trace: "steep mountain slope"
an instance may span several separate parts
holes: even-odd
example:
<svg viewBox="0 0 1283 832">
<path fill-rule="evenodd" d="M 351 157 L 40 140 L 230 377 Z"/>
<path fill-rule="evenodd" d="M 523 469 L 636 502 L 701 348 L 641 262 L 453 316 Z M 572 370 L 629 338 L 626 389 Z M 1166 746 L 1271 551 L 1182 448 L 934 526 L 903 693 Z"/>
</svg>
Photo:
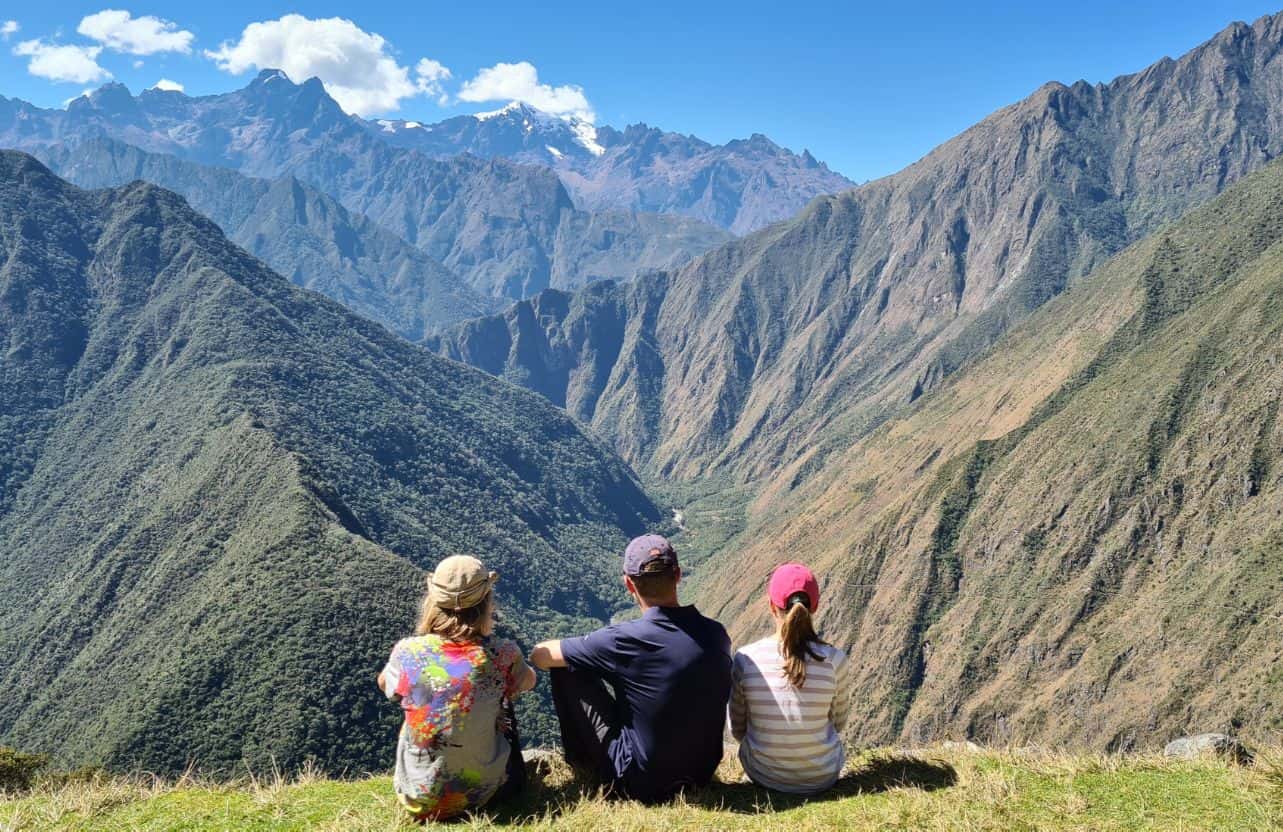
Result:
<svg viewBox="0 0 1283 832">
<path fill-rule="evenodd" d="M 554 168 L 580 207 L 589 210 L 624 210 L 682 214 L 742 235 L 796 215 L 814 197 L 850 189 L 855 183 L 832 171 L 805 151 L 799 156 L 759 134 L 717 146 L 691 136 L 661 131 L 644 124 L 631 125 L 622 131 L 593 125 L 573 118 L 563 119 L 515 102 L 495 112 L 456 117 L 431 126 L 402 120 L 380 120 L 369 125 L 383 140 L 442 158 L 467 153 L 485 158 L 500 157 Z"/>
<path fill-rule="evenodd" d="M 831 601 L 823 622 L 826 635 L 854 649 L 853 732 L 858 742 L 967 736 L 1000 743 L 1051 742 L 1114 749 L 1153 746 L 1183 732 L 1235 727 L 1264 740 L 1283 726 L 1283 489 L 1283 427 L 1279 420 L 1283 362 L 1283 163 L 1274 163 L 1176 224 L 1132 247 L 1043 309 L 978 362 L 914 404 L 911 414 L 891 421 L 829 461 L 822 473 L 793 488 L 805 460 L 783 469 L 752 507 L 752 526 L 703 577 L 703 590 L 743 639 L 759 628 L 762 567 L 796 551 L 823 572 Z"/>
<path fill-rule="evenodd" d="M 83 188 L 114 187 L 140 179 L 176 192 L 220 226 L 229 238 L 299 285 L 319 291 L 414 341 L 443 326 L 493 311 L 498 301 L 474 291 L 446 268 L 400 238 L 292 177 L 271 181 L 247 177 L 231 170 L 186 162 L 169 155 L 150 153 L 100 135 L 79 141 L 36 148 L 36 154 L 59 175 Z"/>
<path fill-rule="evenodd" d="M 28 155 L 0 154 L 0 513 L 0 743 L 50 752 L 61 762 L 180 770 L 191 760 L 206 768 L 297 763 L 312 757 L 331 770 L 386 767 L 395 717 L 370 683 L 393 640 L 411 628 L 424 568 L 451 551 L 475 551 L 501 571 L 505 626 L 528 639 L 560 624 L 607 617 L 620 604 L 615 553 L 623 538 L 658 520 L 658 512 L 625 465 L 543 399 L 415 347 L 319 296 L 297 288 L 234 246 L 176 195 L 141 183 L 104 191 L 81 191 L 64 183 Z"/>
<path fill-rule="evenodd" d="M 251 176 L 272 179 L 293 175 L 417 246 L 484 294 L 516 300 L 551 286 L 574 287 L 602 275 L 573 273 L 568 264 L 587 261 L 599 267 L 608 262 L 627 267 L 604 276 L 627 280 L 640 270 L 680 263 L 730 237 L 714 227 L 684 217 L 610 218 L 613 233 L 580 242 L 569 230 L 595 221 L 579 213 L 556 175 L 544 168 L 465 156 L 441 160 L 383 142 L 359 120 L 344 113 L 315 78 L 297 86 L 279 72 L 267 69 L 244 89 L 220 95 L 195 97 L 149 89 L 134 98 L 122 84 L 110 84 L 71 102 L 66 111 L 38 109 L 22 101 L 0 99 L 0 145 L 30 150 L 52 143 L 77 140 L 101 132 L 142 149 L 208 165 L 229 167 Z M 629 235 L 648 233 L 642 241 Z"/>
<path fill-rule="evenodd" d="M 629 299 L 602 311 L 629 310 L 619 348 L 608 370 L 562 373 L 568 379 L 592 379 L 591 412 L 580 412 L 629 459 L 661 475 L 685 478 L 724 473 L 745 481 L 760 479 L 805 455 L 817 471 L 825 459 L 954 372 L 1009 328 L 1116 252 L 1275 157 L 1283 145 L 1283 17 L 1268 17 L 1250 26 L 1235 24 L 1189 54 L 1100 86 L 1048 84 L 1029 98 L 996 113 L 904 171 L 834 197 L 820 198 L 796 218 L 715 250 L 671 274 L 624 289 Z M 581 335 L 599 328 L 581 319 L 572 332 L 536 319 L 528 301 L 497 319 L 443 334 L 440 347 L 451 355 L 494 355 L 475 335 L 507 329 L 524 349 L 506 356 L 504 374 L 545 390 L 558 384 L 526 361 L 567 342 L 576 356 Z"/>
<path fill-rule="evenodd" d="M 626 335 L 626 322 L 639 316 L 639 310 L 627 306 L 641 291 L 631 291 L 609 281 L 601 281 L 573 294 L 552 289 L 511 308 L 507 316 L 489 316 L 465 322 L 443 335 L 428 338 L 424 345 L 457 361 L 463 362 L 540 393 L 584 422 L 593 419 L 599 397 L 619 357 Z M 664 279 L 662 274 L 639 277 L 636 286 L 643 287 Z"/>
</svg>

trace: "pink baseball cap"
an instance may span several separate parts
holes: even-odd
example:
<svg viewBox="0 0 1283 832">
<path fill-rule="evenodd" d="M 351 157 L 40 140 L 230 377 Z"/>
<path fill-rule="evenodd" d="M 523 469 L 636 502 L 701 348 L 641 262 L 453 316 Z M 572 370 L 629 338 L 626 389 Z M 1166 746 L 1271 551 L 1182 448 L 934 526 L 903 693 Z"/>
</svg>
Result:
<svg viewBox="0 0 1283 832">
<path fill-rule="evenodd" d="M 819 588 L 817 579 L 810 569 L 799 563 L 786 563 L 776 568 L 772 574 L 768 588 L 768 594 L 771 602 L 776 608 L 785 609 L 791 596 L 800 592 L 804 593 L 808 596 L 810 612 L 816 613 L 819 603 Z"/>
</svg>

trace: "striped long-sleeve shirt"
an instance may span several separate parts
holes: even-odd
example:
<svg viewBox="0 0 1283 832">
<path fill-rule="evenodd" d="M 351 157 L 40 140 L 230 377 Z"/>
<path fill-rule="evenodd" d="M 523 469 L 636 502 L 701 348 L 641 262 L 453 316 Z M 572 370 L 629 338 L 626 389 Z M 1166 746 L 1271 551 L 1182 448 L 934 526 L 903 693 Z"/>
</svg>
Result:
<svg viewBox="0 0 1283 832">
<path fill-rule="evenodd" d="M 732 736 L 740 741 L 739 758 L 746 772 L 755 783 L 781 792 L 812 793 L 832 787 L 841 773 L 845 759 L 840 735 L 846 724 L 849 706 L 848 661 L 844 652 L 829 645 L 814 645 L 822 660 L 807 659 L 806 683 L 799 689 L 792 686 L 785 675 L 778 637 L 772 636 L 743 647 L 734 657 L 732 672 L 733 684 L 729 712 Z"/>
</svg>

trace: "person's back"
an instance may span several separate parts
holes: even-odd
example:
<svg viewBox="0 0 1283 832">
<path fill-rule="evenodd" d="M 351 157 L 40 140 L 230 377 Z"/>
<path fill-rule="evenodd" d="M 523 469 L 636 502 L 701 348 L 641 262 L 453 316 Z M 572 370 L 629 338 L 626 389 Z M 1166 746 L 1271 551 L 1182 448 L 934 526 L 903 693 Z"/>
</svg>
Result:
<svg viewBox="0 0 1283 832">
<path fill-rule="evenodd" d="M 840 734 L 846 723 L 849 698 L 849 662 L 844 652 L 819 640 L 812 627 L 811 614 L 818 606 L 818 585 L 810 571 L 799 564 L 785 564 L 772 576 L 771 607 L 778 626 L 776 634 L 743 647 L 734 657 L 732 696 L 729 711 L 732 735 L 740 741 L 739 758 L 751 781 L 768 788 L 791 793 L 816 793 L 834 785 L 846 761 Z"/>
<path fill-rule="evenodd" d="M 707 784 L 723 755 L 722 723 L 731 685 L 729 637 L 720 623 L 701 615 L 694 606 L 649 607 L 640 619 L 606 627 L 582 638 L 562 640 L 563 655 L 571 668 L 596 669 L 613 688 L 617 698 L 618 738 L 609 750 L 617 773 L 628 794 L 642 800 L 660 800 L 685 785 Z"/>
<path fill-rule="evenodd" d="M 734 685 L 731 706 L 732 734 L 741 740 L 739 758 L 748 776 L 757 784 L 784 792 L 811 793 L 830 788 L 840 775 L 845 759 L 838 726 L 847 692 L 838 689 L 839 678 L 846 675 L 847 655 L 831 645 L 815 645 L 822 659 L 806 658 L 806 682 L 798 689 L 786 677 L 779 638 L 773 635 L 744 647 L 735 654 L 733 670 Z"/>
<path fill-rule="evenodd" d="M 486 804 L 503 788 L 518 789 L 524 774 L 511 699 L 534 685 L 534 673 L 526 665 L 515 642 L 491 636 L 493 606 L 491 589 L 494 579 L 474 557 L 456 556 L 444 560 L 429 580 L 429 589 L 417 634 L 397 642 L 378 680 L 386 695 L 399 704 L 405 716 L 398 740 L 393 783 L 399 802 L 418 819 L 443 819 Z"/>
<path fill-rule="evenodd" d="M 531 656 L 535 665 L 549 670 L 567 760 L 580 769 L 605 774 L 611 785 L 642 801 L 662 800 L 687 785 L 703 785 L 711 778 L 723 755 L 722 727 L 731 684 L 730 640 L 722 625 L 677 602 L 676 586 L 681 577 L 675 553 L 663 537 L 645 536 L 632 541 L 625 554 L 625 583 L 644 611 L 640 619 L 608 626 L 582 637 L 541 643 Z"/>
</svg>

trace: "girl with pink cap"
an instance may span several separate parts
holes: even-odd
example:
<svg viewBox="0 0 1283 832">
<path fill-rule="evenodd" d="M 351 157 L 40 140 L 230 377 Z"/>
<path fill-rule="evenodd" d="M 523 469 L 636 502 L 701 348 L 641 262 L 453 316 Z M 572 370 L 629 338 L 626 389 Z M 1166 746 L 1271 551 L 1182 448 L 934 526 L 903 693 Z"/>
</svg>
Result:
<svg viewBox="0 0 1283 832">
<path fill-rule="evenodd" d="M 841 736 L 846 724 L 849 701 L 849 662 L 844 652 L 820 640 L 812 619 L 819 606 L 819 585 L 812 571 L 800 563 L 787 563 L 774 570 L 768 588 L 770 611 L 775 624 L 775 634 L 744 647 L 734 656 L 732 672 L 733 689 L 728 711 L 732 734 L 740 742 L 739 759 L 752 782 L 774 790 L 793 793 L 815 793 L 832 787 L 846 763 Z"/>
</svg>

